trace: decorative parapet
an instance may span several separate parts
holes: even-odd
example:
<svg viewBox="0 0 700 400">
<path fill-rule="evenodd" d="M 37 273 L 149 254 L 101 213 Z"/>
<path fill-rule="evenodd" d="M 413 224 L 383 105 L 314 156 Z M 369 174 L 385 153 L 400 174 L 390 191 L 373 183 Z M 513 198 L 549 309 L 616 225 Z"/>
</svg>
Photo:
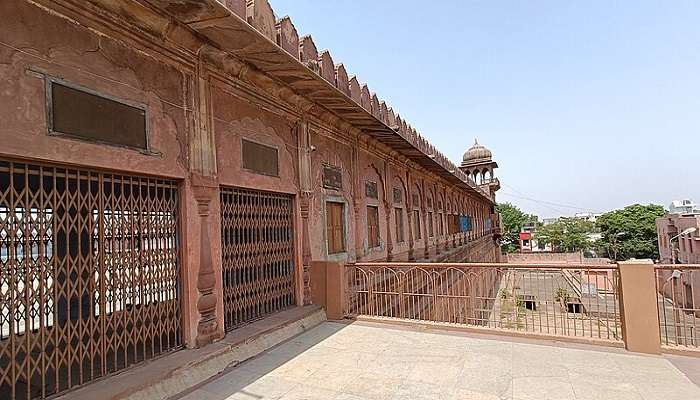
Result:
<svg viewBox="0 0 700 400">
<path fill-rule="evenodd" d="M 286 16 L 276 22 L 277 36 L 277 42 L 280 47 L 297 59 L 299 59 L 300 53 L 300 43 L 298 33 L 291 20 L 288 16 Z"/>
<path fill-rule="evenodd" d="M 276 18 L 273 10 L 268 0 L 217 0 L 243 19 L 250 25 L 284 50 L 300 61 L 308 68 L 335 87 L 342 93 L 364 109 L 370 114 L 446 170 L 477 192 L 490 199 L 491 195 L 481 188 L 474 182 L 443 154 L 427 141 L 416 129 L 411 126 L 402 118 L 384 101 L 375 93 L 371 93 L 367 84 L 361 84 L 355 75 L 348 78 L 348 72 L 343 64 L 335 64 L 330 52 L 326 50 L 319 54 L 311 36 L 307 35 L 300 38 L 290 17 L 286 16 L 280 19 Z"/>
</svg>

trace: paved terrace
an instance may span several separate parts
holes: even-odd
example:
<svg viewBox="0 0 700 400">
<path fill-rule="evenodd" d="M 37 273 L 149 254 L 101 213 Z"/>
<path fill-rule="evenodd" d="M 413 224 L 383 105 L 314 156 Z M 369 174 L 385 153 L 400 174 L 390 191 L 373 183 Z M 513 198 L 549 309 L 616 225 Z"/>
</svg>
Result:
<svg viewBox="0 0 700 400">
<path fill-rule="evenodd" d="M 675 356 L 647 356 L 630 353 L 621 349 L 451 332 L 414 327 L 405 327 L 369 322 L 357 322 L 350 324 L 327 322 L 176 397 L 182 400 L 267 399 L 480 399 L 550 399 L 683 400 L 700 399 L 700 359 Z"/>
</svg>

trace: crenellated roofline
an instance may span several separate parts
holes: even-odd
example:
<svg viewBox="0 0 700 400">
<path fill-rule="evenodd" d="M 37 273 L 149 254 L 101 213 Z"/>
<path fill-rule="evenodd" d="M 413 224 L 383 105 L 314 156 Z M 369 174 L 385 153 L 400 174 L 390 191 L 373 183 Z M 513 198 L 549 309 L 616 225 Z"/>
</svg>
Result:
<svg viewBox="0 0 700 400">
<path fill-rule="evenodd" d="M 300 36 L 289 16 L 277 19 L 272 8 L 267 0 L 226 0 L 225 5 L 216 0 L 186 1 L 148 0 L 154 5 L 211 42 L 215 47 L 249 64 L 288 87 L 300 95 L 325 108 L 376 140 L 390 147 L 427 170 L 436 174 L 457 185 L 463 186 L 492 203 L 492 197 L 474 182 L 402 117 L 383 101 L 355 76 L 349 74 L 342 63 L 336 64 L 328 50 L 318 51 L 311 35 Z"/>
</svg>

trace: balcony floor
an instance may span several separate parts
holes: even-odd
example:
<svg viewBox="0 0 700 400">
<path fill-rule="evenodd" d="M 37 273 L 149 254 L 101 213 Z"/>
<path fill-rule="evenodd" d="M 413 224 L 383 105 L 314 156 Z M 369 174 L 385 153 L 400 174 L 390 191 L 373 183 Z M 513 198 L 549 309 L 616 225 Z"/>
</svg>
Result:
<svg viewBox="0 0 700 400">
<path fill-rule="evenodd" d="M 700 359 L 675 356 L 648 356 L 633 354 L 620 349 L 574 344 L 410 328 L 370 322 L 357 322 L 349 324 L 327 322 L 180 395 L 180 400 L 269 399 L 466 399 L 604 399 L 679 400 L 700 399 L 700 388 L 690 379 L 700 379 Z"/>
</svg>

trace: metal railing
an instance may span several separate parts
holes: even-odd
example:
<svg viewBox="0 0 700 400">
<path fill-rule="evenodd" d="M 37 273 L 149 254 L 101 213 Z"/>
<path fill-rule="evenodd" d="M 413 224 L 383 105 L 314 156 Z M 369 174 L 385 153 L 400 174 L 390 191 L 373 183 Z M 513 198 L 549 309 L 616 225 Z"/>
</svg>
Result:
<svg viewBox="0 0 700 400">
<path fill-rule="evenodd" d="M 680 264 L 673 265 L 655 265 L 656 285 L 658 296 L 658 312 L 662 346 L 677 346 L 696 349 L 700 348 L 700 265 Z"/>
<path fill-rule="evenodd" d="M 607 266 L 572 264 L 506 264 L 460 263 L 448 264 L 402 263 L 358 263 L 346 265 L 347 294 L 346 299 L 346 314 L 352 317 L 367 316 L 436 322 L 550 335 L 622 341 L 618 286 L 618 269 L 616 265 Z"/>
</svg>

